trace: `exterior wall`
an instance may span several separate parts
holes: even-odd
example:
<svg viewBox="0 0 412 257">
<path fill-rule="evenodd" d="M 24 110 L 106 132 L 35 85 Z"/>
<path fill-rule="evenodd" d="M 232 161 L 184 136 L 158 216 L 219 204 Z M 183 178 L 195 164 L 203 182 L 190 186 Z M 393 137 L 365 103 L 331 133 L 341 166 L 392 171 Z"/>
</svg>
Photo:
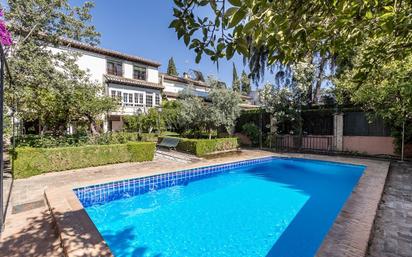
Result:
<svg viewBox="0 0 412 257">
<path fill-rule="evenodd" d="M 123 77 L 132 79 L 133 77 L 133 64 L 129 62 L 123 62 Z"/>
<path fill-rule="evenodd" d="M 147 81 L 150 82 L 155 83 L 159 83 L 159 72 L 157 68 L 149 67 L 147 67 Z"/>
<path fill-rule="evenodd" d="M 178 93 L 183 90 L 187 89 L 187 85 L 179 83 L 175 83 L 167 81 L 163 81 L 165 82 L 163 84 L 165 88 L 164 91 L 175 93 Z"/>
<path fill-rule="evenodd" d="M 181 92 L 181 91 L 186 89 L 189 87 L 188 84 L 181 83 L 173 81 L 170 81 L 164 78 L 163 85 L 165 87 L 164 91 L 168 92 L 177 93 Z M 207 97 L 208 93 L 208 88 L 202 87 L 194 86 L 190 88 L 193 88 L 196 95 L 199 96 L 203 97 Z"/>
<path fill-rule="evenodd" d="M 395 150 L 394 140 L 392 137 L 388 137 L 366 136 L 343 136 L 343 151 L 350 151 L 369 154 L 370 155 L 376 155 L 380 154 L 387 155 L 395 155 L 394 148 Z"/>
<path fill-rule="evenodd" d="M 92 80 L 101 83 L 103 83 L 103 75 L 106 74 L 106 58 L 102 55 L 100 55 L 84 51 L 78 50 L 63 49 L 53 48 L 49 48 L 53 53 L 57 53 L 67 51 L 73 51 L 81 54 L 78 59 L 77 62 L 78 66 L 83 70 L 88 71 Z"/>
</svg>

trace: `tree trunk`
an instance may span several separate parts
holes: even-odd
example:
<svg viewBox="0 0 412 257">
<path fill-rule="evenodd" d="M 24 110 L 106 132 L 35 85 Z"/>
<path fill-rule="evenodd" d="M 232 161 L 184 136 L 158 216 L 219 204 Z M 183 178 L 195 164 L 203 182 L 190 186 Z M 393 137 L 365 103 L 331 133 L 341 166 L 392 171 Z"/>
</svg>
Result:
<svg viewBox="0 0 412 257">
<path fill-rule="evenodd" d="M 90 125 L 90 130 L 92 134 L 93 135 L 97 135 L 98 133 L 96 127 L 96 125 L 94 121 L 92 121 L 88 124 Z"/>
<path fill-rule="evenodd" d="M 96 123 L 94 119 L 94 118 L 89 115 L 86 115 L 87 118 L 89 122 L 89 127 L 92 134 L 92 135 L 96 135 L 99 134 L 96 128 Z"/>
<path fill-rule="evenodd" d="M 316 81 L 315 91 L 313 97 L 312 102 L 316 104 L 319 102 L 320 92 L 321 94 L 321 87 L 323 79 L 323 75 L 324 67 L 326 64 L 327 59 L 324 57 L 320 57 L 319 68 L 317 76 Z"/>
</svg>

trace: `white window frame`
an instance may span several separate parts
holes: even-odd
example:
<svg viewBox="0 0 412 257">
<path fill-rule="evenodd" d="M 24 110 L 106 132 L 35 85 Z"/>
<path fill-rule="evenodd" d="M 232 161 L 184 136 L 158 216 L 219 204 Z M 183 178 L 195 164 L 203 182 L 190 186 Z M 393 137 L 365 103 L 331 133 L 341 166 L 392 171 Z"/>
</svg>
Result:
<svg viewBox="0 0 412 257">
<path fill-rule="evenodd" d="M 146 107 L 153 107 L 154 105 L 154 98 L 152 93 L 147 93 L 146 96 Z M 151 99 L 151 105 L 148 105 L 148 100 L 147 102 L 148 98 L 149 96 Z"/>
<path fill-rule="evenodd" d="M 160 106 L 161 102 L 161 100 L 160 93 L 155 93 L 155 101 L 154 102 L 155 106 Z"/>
</svg>

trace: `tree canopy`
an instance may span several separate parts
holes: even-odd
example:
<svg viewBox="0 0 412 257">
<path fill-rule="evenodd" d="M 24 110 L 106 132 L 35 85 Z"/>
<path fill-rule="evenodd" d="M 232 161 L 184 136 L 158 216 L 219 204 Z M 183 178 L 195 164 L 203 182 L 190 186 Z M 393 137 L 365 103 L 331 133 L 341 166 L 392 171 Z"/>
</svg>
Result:
<svg viewBox="0 0 412 257">
<path fill-rule="evenodd" d="M 385 53 L 380 53 L 373 51 L 373 56 L 371 56 L 370 48 L 366 45 L 358 49 L 352 63 L 352 68 L 345 70 L 339 78 L 335 80 L 339 94 L 338 95 L 341 103 L 350 102 L 363 106 L 366 111 L 371 111 L 388 121 L 390 121 L 398 127 L 404 122 L 412 120 L 412 55 L 410 54 L 401 59 L 388 58 Z M 376 42 L 370 42 L 370 44 L 376 44 Z"/>
<path fill-rule="evenodd" d="M 241 101 L 239 93 L 227 89 L 222 87 L 213 87 L 209 93 L 208 101 L 204 101 L 202 98 L 192 95 L 186 94 L 183 98 L 179 100 L 180 112 L 179 114 L 181 123 L 186 125 L 186 129 L 190 130 L 207 131 L 210 139 L 212 131 L 219 129 L 221 126 L 225 129 L 227 133 L 231 134 L 236 119 L 240 114 L 240 109 L 239 105 Z"/>
<path fill-rule="evenodd" d="M 182 38 L 188 47 L 197 53 L 196 59 L 197 63 L 204 54 L 210 57 L 212 61 L 217 61 L 221 58 L 231 59 L 235 53 L 240 54 L 248 62 L 252 80 L 259 80 L 267 67 L 279 63 L 288 64 L 303 60 L 309 55 L 316 53 L 329 58 L 340 64 L 344 63 L 353 53 L 353 48 L 364 44 L 368 39 L 390 34 L 394 36 L 392 40 L 384 43 L 391 49 L 387 55 L 396 55 L 402 51 L 410 51 L 412 42 L 411 32 L 412 22 L 412 2 L 408 1 L 384 0 L 379 1 L 371 0 L 326 1 L 322 0 L 297 1 L 291 0 L 283 1 L 249 0 L 244 1 L 236 0 L 174 0 L 175 5 L 173 12 L 175 19 L 171 22 L 170 27 L 175 29 L 178 38 Z M 206 6 L 211 7 L 212 15 L 204 15 L 200 10 Z"/>
<path fill-rule="evenodd" d="M 116 104 L 113 100 L 105 95 L 103 85 L 90 80 L 88 72 L 80 69 L 76 63 L 79 54 L 69 51 L 60 51 L 52 50 L 52 46 L 64 46 L 62 38 L 77 40 L 90 44 L 97 44 L 99 40 L 99 35 L 90 23 L 91 18 L 90 10 L 94 5 L 90 2 L 85 2 L 82 6 L 76 7 L 71 6 L 68 0 L 54 0 L 50 1 L 36 0 L 29 1 L 21 0 L 8 0 L 8 9 L 5 14 L 13 34 L 13 44 L 7 50 L 10 54 L 9 61 L 12 77 L 12 84 L 8 78 L 5 90 L 6 96 L 6 103 L 11 109 L 16 111 L 17 116 L 25 121 L 36 121 L 39 125 L 41 132 L 48 131 L 63 133 L 70 122 L 78 121 L 86 121 L 89 125 L 91 132 L 98 133 L 97 122 L 106 111 L 115 108 Z"/>
</svg>

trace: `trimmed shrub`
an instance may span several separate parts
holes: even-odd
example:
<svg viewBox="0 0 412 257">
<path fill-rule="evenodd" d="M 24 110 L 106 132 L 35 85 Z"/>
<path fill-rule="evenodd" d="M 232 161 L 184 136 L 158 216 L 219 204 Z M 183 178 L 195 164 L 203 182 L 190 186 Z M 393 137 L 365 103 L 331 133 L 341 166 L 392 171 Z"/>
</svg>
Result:
<svg viewBox="0 0 412 257">
<path fill-rule="evenodd" d="M 229 138 L 207 139 L 194 139 L 180 138 L 179 144 L 176 146 L 177 150 L 190 153 L 199 156 L 203 156 L 217 152 L 224 151 L 234 150 L 239 146 L 237 138 Z M 163 140 L 159 137 L 159 141 Z"/>
<path fill-rule="evenodd" d="M 196 145 L 196 155 L 198 156 L 202 156 L 216 152 L 232 150 L 236 149 L 238 146 L 238 139 L 236 138 L 219 138 L 217 139 L 203 139 L 197 140 Z"/>
<path fill-rule="evenodd" d="M 126 145 L 130 154 L 130 162 L 136 162 L 149 161 L 153 160 L 156 149 L 156 144 L 153 142 L 131 142 Z"/>
<path fill-rule="evenodd" d="M 108 145 L 92 145 L 76 147 L 46 148 L 33 148 L 27 147 L 17 148 L 13 154 L 13 170 L 15 178 L 24 178 L 49 172 L 89 167 L 115 163 L 147 161 L 153 160 L 155 149 L 155 144 L 151 142 L 133 142 L 135 143 Z"/>
</svg>

